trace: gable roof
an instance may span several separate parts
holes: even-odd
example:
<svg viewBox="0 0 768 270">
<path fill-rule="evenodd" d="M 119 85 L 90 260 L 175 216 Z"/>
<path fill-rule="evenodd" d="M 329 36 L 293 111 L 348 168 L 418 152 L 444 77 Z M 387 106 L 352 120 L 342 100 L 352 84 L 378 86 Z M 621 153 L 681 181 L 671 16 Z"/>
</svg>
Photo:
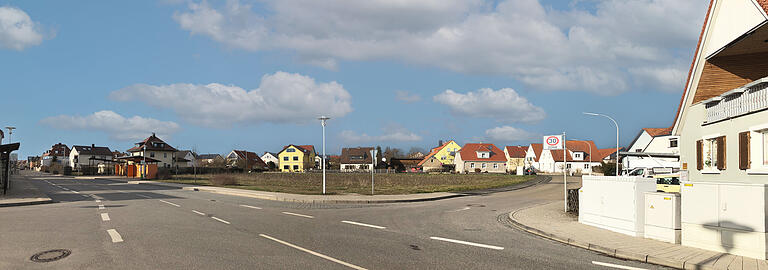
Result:
<svg viewBox="0 0 768 270">
<path fill-rule="evenodd" d="M 340 163 L 345 164 L 371 164 L 373 160 L 370 151 L 375 149 L 372 147 L 356 147 L 354 148 L 342 148 L 342 153 L 340 159 Z"/>
<path fill-rule="evenodd" d="M 262 157 L 263 157 L 268 154 L 276 158 L 278 157 L 277 153 L 276 153 L 265 151 L 263 155 L 262 153 Z"/>
<path fill-rule="evenodd" d="M 431 149 L 430 153 L 425 156 L 424 157 L 418 164 L 418 166 L 421 166 L 426 162 L 432 157 L 445 147 L 452 142 L 456 143 L 455 142 L 454 140 L 449 140 L 451 141 L 446 142 L 440 146 L 436 147 Z M 443 162 L 441 161 L 440 161 L 441 163 Z"/>
<path fill-rule="evenodd" d="M 581 152 L 585 153 L 585 158 L 582 160 L 574 160 L 572 161 L 581 162 L 589 161 L 594 162 L 600 162 L 603 158 L 603 157 L 600 151 L 592 140 L 566 140 L 566 147 L 571 153 L 576 152 Z M 559 152 L 561 157 L 563 152 Z M 562 156 L 559 160 L 562 161 Z"/>
<path fill-rule="evenodd" d="M 653 137 L 670 135 L 672 131 L 672 127 L 667 127 L 669 128 L 643 128 L 643 130 Z"/>
<path fill-rule="evenodd" d="M 136 146 L 127 150 L 129 152 L 137 152 L 145 150 L 156 151 L 177 151 L 177 150 L 156 136 L 154 132 L 153 134 L 140 142 L 136 143 Z"/>
<path fill-rule="evenodd" d="M 535 156 L 535 162 L 539 162 L 543 148 L 543 144 L 541 143 L 535 143 L 530 145 L 530 149 L 531 147 L 533 151 Z"/>
<path fill-rule="evenodd" d="M 73 145 L 73 147 L 72 148 L 76 150 L 80 155 L 93 155 L 108 156 L 112 156 L 112 151 L 107 147 L 99 147 L 91 145 L 92 146 L 85 146 Z"/>
<path fill-rule="evenodd" d="M 233 152 L 237 155 L 238 159 L 240 159 L 247 160 L 248 164 L 246 165 L 259 166 L 266 167 L 266 163 L 261 159 L 259 155 L 253 152 L 242 150 L 234 150 L 231 152 Z"/>
<path fill-rule="evenodd" d="M 459 152 L 462 161 L 499 161 L 506 162 L 507 160 L 502 150 L 492 144 L 482 143 L 466 143 Z M 477 152 L 490 152 L 489 158 L 477 158 Z"/>
<path fill-rule="evenodd" d="M 510 158 L 525 158 L 526 153 L 529 147 L 525 146 L 505 146 L 505 149 L 507 153 L 508 153 Z"/>
<path fill-rule="evenodd" d="M 221 155 L 217 154 L 200 154 L 199 156 L 198 154 L 198 159 L 215 159 L 217 157 L 221 157 Z"/>
<path fill-rule="evenodd" d="M 313 145 L 298 145 L 291 144 L 284 146 L 284 147 L 281 151 L 277 153 L 278 155 L 287 149 L 292 146 L 306 154 L 316 153 Z"/>
</svg>

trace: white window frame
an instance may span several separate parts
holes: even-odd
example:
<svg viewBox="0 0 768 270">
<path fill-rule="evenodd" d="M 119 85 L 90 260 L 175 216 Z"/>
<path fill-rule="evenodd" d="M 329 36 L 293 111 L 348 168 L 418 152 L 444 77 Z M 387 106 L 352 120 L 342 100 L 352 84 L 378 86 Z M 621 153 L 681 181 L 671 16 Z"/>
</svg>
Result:
<svg viewBox="0 0 768 270">
<path fill-rule="evenodd" d="M 493 166 L 494 169 L 498 169 L 498 163 L 494 163 Z"/>
<path fill-rule="evenodd" d="M 718 169 L 716 164 L 717 152 L 716 146 L 717 142 L 717 138 L 724 135 L 718 134 L 713 134 L 702 137 L 702 158 L 703 168 L 700 173 L 707 174 L 719 174 L 721 171 Z M 708 166 L 707 162 L 708 160 L 713 161 Z"/>
<path fill-rule="evenodd" d="M 749 174 L 768 174 L 768 124 L 750 127 L 750 162 L 751 160 L 750 168 L 745 171 Z"/>
<path fill-rule="evenodd" d="M 481 166 L 481 168 L 485 169 L 487 166 L 487 164 L 486 163 L 482 163 Z"/>
</svg>

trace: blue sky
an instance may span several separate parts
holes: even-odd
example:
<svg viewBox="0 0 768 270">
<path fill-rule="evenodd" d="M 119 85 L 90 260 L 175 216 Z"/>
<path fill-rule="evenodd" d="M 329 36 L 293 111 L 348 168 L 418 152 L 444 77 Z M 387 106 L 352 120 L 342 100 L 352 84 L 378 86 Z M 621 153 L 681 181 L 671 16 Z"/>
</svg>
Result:
<svg viewBox="0 0 768 270">
<path fill-rule="evenodd" d="M 225 153 L 235 148 L 259 152 L 278 151 L 288 143 L 321 145 L 321 125 L 313 118 L 320 114 L 332 115 L 327 128 L 328 153 L 339 153 L 342 146 L 434 147 L 439 139 L 454 139 L 461 143 L 482 141 L 504 146 L 541 142 L 541 135 L 566 131 L 570 138 L 593 139 L 601 147 L 611 147 L 615 142 L 614 128 L 609 120 L 581 115 L 586 110 L 615 116 L 620 125 L 622 146 L 628 144 L 642 127 L 669 127 L 676 111 L 707 4 L 704 0 L 552 1 L 362 1 L 358 2 L 293 0 L 279 1 L 76 1 L 0 1 L 0 126 L 17 126 L 13 138 L 22 142 L 20 156 L 39 155 L 57 141 L 70 145 L 97 144 L 123 151 L 154 131 L 177 148 L 195 148 L 201 153 Z"/>
</svg>

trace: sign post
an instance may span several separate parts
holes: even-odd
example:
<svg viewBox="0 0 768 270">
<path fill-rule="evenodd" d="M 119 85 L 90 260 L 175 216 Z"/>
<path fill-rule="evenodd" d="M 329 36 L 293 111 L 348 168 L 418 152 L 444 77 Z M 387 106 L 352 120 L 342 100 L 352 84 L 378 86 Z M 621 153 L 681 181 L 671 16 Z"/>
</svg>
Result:
<svg viewBox="0 0 768 270">
<path fill-rule="evenodd" d="M 371 190 L 371 194 L 374 195 L 374 173 L 375 167 L 377 163 L 377 150 L 371 150 L 372 161 L 371 166 L 371 181 L 372 185 Z"/>
<path fill-rule="evenodd" d="M 561 135 L 551 135 L 543 137 L 543 150 L 563 150 L 563 176 L 564 186 L 563 184 L 564 192 L 564 211 L 566 212 L 568 211 L 567 184 L 566 167 L 567 169 L 567 150 L 565 146 L 565 132 Z"/>
</svg>

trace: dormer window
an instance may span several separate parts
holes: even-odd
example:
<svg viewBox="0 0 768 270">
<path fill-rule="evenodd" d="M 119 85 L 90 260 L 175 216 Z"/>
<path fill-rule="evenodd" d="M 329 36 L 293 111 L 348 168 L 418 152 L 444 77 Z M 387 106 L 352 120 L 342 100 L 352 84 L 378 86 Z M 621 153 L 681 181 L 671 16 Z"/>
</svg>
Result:
<svg viewBox="0 0 768 270">
<path fill-rule="evenodd" d="M 490 154 L 490 152 L 482 152 L 478 151 L 477 153 L 477 157 L 480 158 L 489 158 Z"/>
<path fill-rule="evenodd" d="M 294 148 L 290 148 L 285 151 L 287 152 L 295 152 L 295 149 Z"/>
</svg>

